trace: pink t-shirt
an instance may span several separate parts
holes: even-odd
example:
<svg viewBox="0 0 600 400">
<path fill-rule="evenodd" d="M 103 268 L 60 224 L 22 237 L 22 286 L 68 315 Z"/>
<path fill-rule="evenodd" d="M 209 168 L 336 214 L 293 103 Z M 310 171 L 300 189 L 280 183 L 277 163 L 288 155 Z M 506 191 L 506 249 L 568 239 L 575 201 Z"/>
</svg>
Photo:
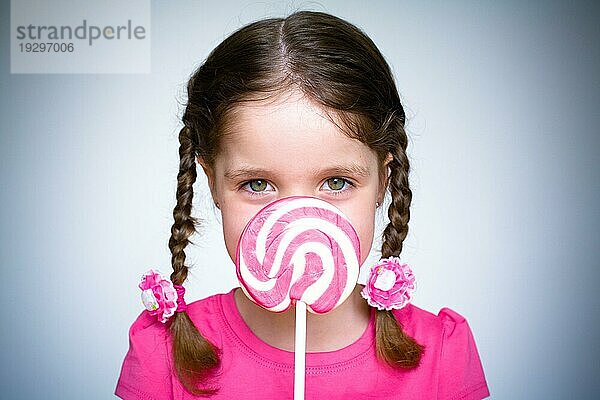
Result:
<svg viewBox="0 0 600 400">
<path fill-rule="evenodd" d="M 487 397 L 489 393 L 481 363 L 471 331 L 465 319 L 447 307 L 435 315 L 410 304 L 394 313 L 407 334 L 426 347 L 419 368 L 407 371 L 392 369 L 377 359 L 374 348 L 374 312 L 365 333 L 354 343 L 340 350 L 329 352 L 307 353 L 305 399 L 341 399 L 401 399 L 478 400 Z M 215 295 L 188 305 L 188 314 L 203 335 L 221 350 L 221 367 L 216 382 L 220 390 L 211 399 L 293 399 L 294 354 L 268 345 L 255 336 L 243 320 L 237 309 L 234 298 L 234 289 L 228 293 Z M 172 369 L 171 346 L 166 326 L 144 311 L 133 324 L 130 330 L 130 347 L 124 361 L 115 394 L 123 399 L 156 400 L 171 399 L 184 400 L 196 398 L 183 389 Z"/>
</svg>

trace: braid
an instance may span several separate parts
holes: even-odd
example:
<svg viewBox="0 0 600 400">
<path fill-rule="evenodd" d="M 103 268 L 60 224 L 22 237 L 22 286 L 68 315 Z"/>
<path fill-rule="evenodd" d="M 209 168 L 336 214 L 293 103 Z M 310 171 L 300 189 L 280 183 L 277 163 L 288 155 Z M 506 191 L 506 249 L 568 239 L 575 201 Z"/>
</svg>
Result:
<svg viewBox="0 0 600 400">
<path fill-rule="evenodd" d="M 409 186 L 409 161 L 406 153 L 407 143 L 407 137 L 403 127 L 404 123 L 404 112 L 391 124 L 391 128 L 395 130 L 400 142 L 392 154 L 393 158 L 389 164 L 390 171 L 389 188 L 391 195 L 391 203 L 388 210 L 389 223 L 383 233 L 382 258 L 393 256 L 399 257 L 402 250 L 404 240 L 408 233 L 408 225 L 410 218 L 410 206 L 412 199 L 412 192 Z M 391 311 L 376 310 L 376 350 L 379 357 L 393 367 L 412 368 L 418 366 L 424 348 L 413 339 L 403 332 L 402 327 Z"/>
<path fill-rule="evenodd" d="M 184 250 L 189 242 L 189 238 L 196 230 L 198 222 L 191 214 L 193 194 L 193 184 L 197 178 L 195 159 L 195 148 L 192 130 L 185 126 L 181 130 L 179 136 L 180 145 L 179 150 L 180 161 L 179 172 L 177 178 L 176 205 L 173 212 L 174 222 L 171 229 L 171 236 L 169 240 L 169 248 L 172 254 L 171 260 L 173 271 L 170 278 L 174 285 L 182 285 L 188 274 L 188 268 L 185 264 L 186 256 Z M 201 389 L 197 386 L 205 381 L 209 373 L 219 365 L 219 358 L 215 346 L 202 336 L 185 311 L 175 313 L 170 329 L 172 335 L 173 355 L 175 366 L 179 379 L 189 392 L 198 395 L 210 395 L 215 393 L 217 389 L 211 388 Z"/>
<path fill-rule="evenodd" d="M 180 161 L 179 172 L 177 178 L 176 205 L 173 211 L 174 223 L 171 229 L 171 236 L 169 240 L 169 248 L 172 254 L 171 260 L 173 269 L 171 279 L 174 284 L 181 285 L 187 277 L 188 269 L 184 264 L 186 256 L 184 250 L 188 243 L 190 242 L 188 238 L 195 232 L 198 221 L 191 214 L 193 194 L 193 183 L 195 182 L 197 175 L 194 154 L 194 146 L 186 126 L 180 131 L 179 138 L 180 144 L 179 151 Z"/>
<path fill-rule="evenodd" d="M 410 206 L 412 198 L 412 192 L 409 187 L 408 175 L 409 169 L 409 163 L 404 148 L 396 154 L 393 154 L 393 159 L 389 162 L 390 173 L 389 188 L 392 200 L 388 210 L 388 216 L 390 221 L 383 233 L 383 240 L 381 252 L 383 258 L 394 256 L 399 257 L 403 247 L 403 242 L 408 233 L 408 223 L 410 219 Z"/>
</svg>

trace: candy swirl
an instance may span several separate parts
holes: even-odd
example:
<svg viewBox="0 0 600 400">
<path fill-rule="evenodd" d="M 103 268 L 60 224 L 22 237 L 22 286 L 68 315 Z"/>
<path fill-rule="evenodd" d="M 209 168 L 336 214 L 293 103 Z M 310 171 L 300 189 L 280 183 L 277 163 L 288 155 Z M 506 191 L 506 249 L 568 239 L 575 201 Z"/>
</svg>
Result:
<svg viewBox="0 0 600 400">
<path fill-rule="evenodd" d="M 236 271 L 243 290 L 250 299 L 267 310 L 278 312 L 282 312 L 288 309 L 294 301 L 301 301 L 307 304 L 307 309 L 311 312 L 319 314 L 327 313 L 337 307 L 350 295 L 356 284 L 358 277 L 360 264 L 360 244 L 358 236 L 347 217 L 337 208 L 329 203 L 314 197 L 300 196 L 293 196 L 277 200 L 264 207 L 249 221 L 242 233 L 236 249 Z"/>
</svg>

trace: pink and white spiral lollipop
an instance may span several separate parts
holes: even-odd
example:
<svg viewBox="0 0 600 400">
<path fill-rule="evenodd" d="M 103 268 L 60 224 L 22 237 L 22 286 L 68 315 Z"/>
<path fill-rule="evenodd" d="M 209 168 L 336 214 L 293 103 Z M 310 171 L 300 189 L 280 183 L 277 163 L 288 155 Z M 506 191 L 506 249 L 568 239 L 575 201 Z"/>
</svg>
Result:
<svg viewBox="0 0 600 400">
<path fill-rule="evenodd" d="M 236 252 L 236 270 L 243 289 L 250 299 L 270 311 L 281 312 L 287 310 L 296 300 L 306 304 L 309 311 L 319 314 L 327 313 L 341 304 L 352 292 L 357 282 L 360 264 L 360 244 L 358 236 L 347 217 L 337 208 L 329 203 L 314 197 L 300 196 L 293 196 L 277 200 L 267 205 L 250 220 L 241 235 Z"/>
</svg>

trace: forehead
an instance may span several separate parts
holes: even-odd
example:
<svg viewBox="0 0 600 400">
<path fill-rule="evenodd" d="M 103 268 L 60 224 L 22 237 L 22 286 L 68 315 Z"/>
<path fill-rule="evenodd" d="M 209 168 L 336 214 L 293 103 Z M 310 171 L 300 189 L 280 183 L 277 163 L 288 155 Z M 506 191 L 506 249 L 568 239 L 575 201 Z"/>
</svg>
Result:
<svg viewBox="0 0 600 400">
<path fill-rule="evenodd" d="M 298 92 L 288 92 L 267 101 L 248 102 L 237 106 L 229 115 L 227 123 L 227 132 L 222 140 L 217 162 L 229 169 L 241 166 L 250 166 L 299 174 L 333 165 L 355 165 L 370 170 L 376 162 L 376 153 L 363 143 L 344 134 L 339 127 L 330 120 L 322 108 Z"/>
</svg>

